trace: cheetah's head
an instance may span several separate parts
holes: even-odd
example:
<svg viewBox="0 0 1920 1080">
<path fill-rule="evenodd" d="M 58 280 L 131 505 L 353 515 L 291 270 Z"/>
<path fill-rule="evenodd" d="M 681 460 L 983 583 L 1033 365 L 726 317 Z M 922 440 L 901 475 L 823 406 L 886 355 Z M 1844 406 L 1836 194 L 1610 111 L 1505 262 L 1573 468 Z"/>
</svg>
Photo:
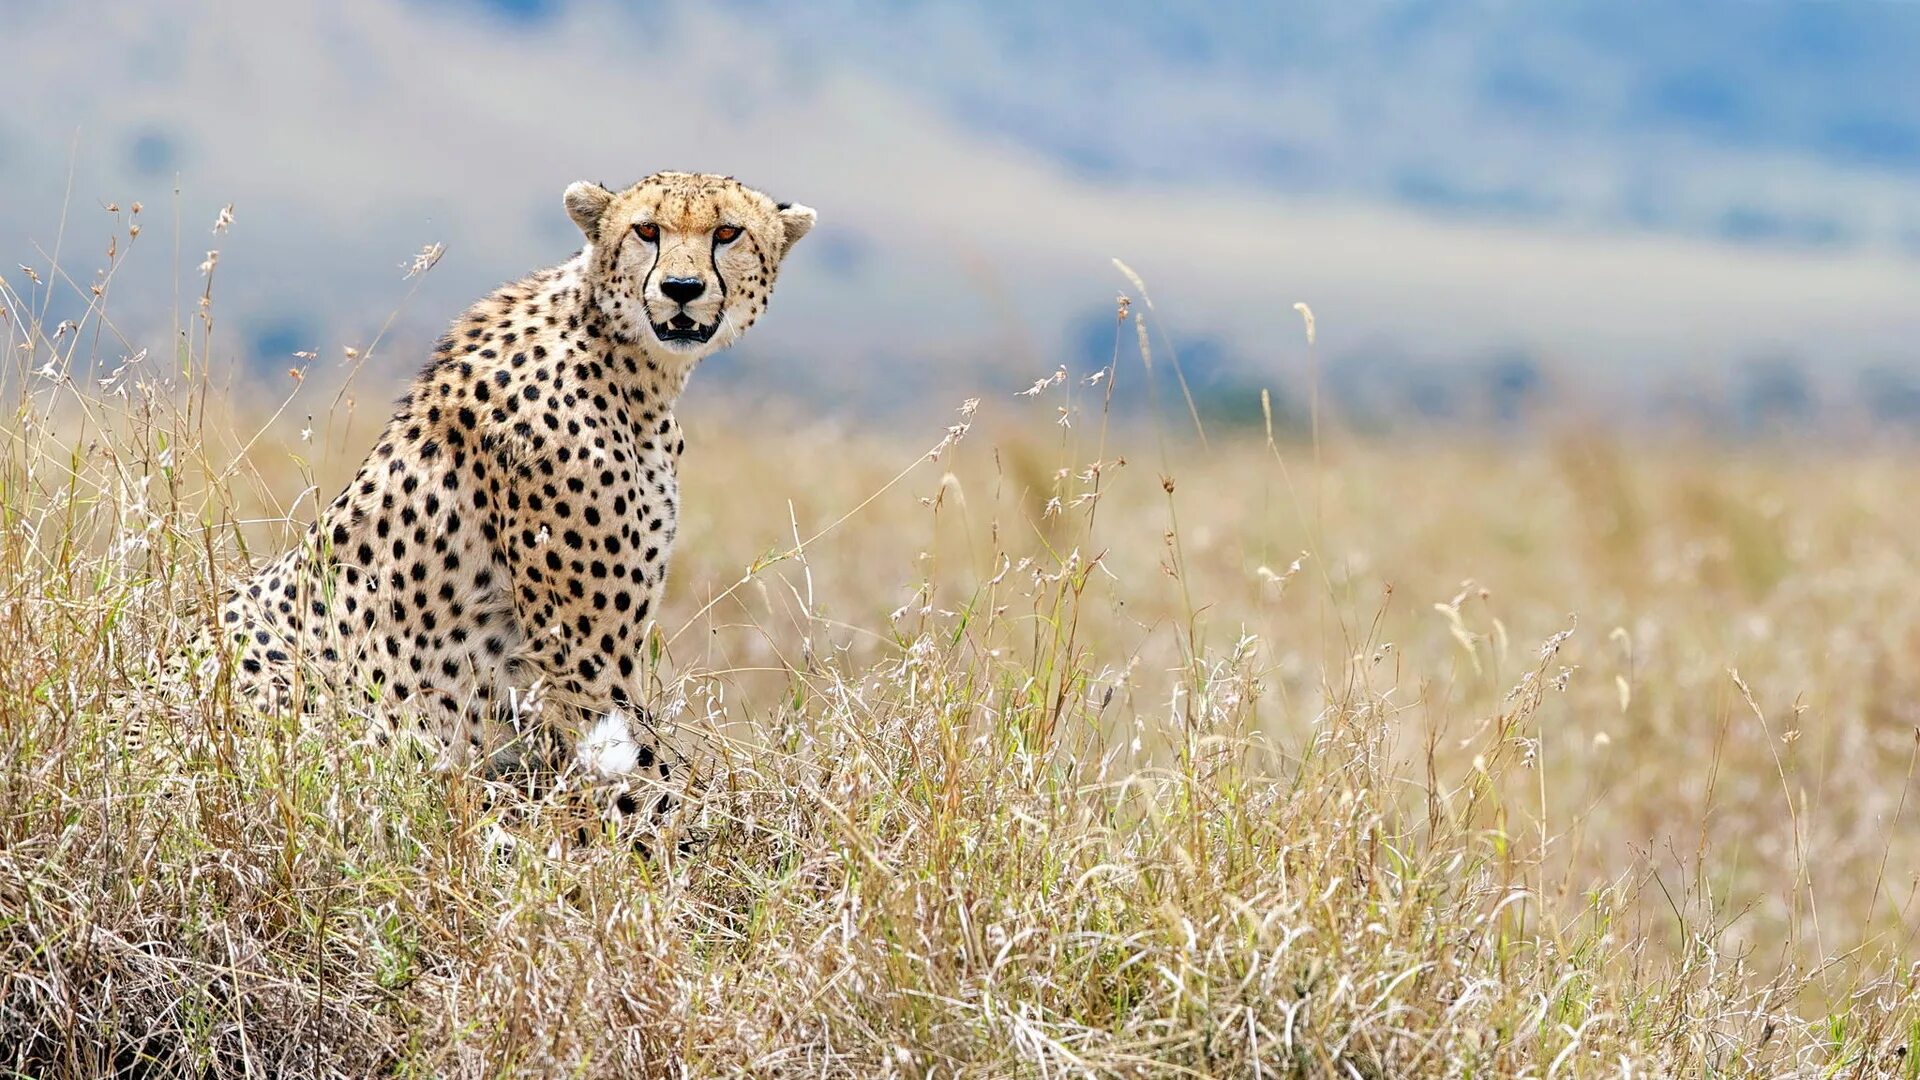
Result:
<svg viewBox="0 0 1920 1080">
<path fill-rule="evenodd" d="M 815 222 L 815 211 L 802 205 L 781 203 L 728 177 L 663 171 L 617 194 L 595 183 L 576 182 L 565 191 L 565 208 L 589 241 L 585 255 L 595 302 L 611 321 L 616 334 L 651 351 L 691 361 L 721 349 L 741 336 L 765 309 L 782 259 Z"/>
</svg>

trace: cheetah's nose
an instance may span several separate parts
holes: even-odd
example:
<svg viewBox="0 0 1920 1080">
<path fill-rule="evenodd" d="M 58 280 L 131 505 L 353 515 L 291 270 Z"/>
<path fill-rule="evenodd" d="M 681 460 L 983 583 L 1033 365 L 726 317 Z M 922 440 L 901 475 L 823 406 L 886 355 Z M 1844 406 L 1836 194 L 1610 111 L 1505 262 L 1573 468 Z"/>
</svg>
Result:
<svg viewBox="0 0 1920 1080">
<path fill-rule="evenodd" d="M 705 283 L 701 278 L 674 277 L 664 279 L 660 286 L 661 292 L 670 299 L 684 305 L 700 297 L 705 291 Z"/>
</svg>

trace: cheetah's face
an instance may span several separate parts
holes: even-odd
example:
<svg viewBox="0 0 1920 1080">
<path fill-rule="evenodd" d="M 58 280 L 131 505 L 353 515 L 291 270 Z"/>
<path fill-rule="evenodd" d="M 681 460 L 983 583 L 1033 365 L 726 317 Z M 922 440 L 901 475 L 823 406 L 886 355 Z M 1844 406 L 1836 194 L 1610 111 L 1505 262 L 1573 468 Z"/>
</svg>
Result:
<svg viewBox="0 0 1920 1080">
<path fill-rule="evenodd" d="M 816 213 L 806 206 L 783 204 L 730 178 L 707 174 L 659 173 L 616 195 L 595 183 L 575 183 L 566 190 L 566 207 L 589 241 L 589 273 L 597 304 L 613 323 L 617 335 L 654 351 L 693 360 L 723 348 L 745 332 L 765 309 L 781 260 L 814 223 Z"/>
</svg>

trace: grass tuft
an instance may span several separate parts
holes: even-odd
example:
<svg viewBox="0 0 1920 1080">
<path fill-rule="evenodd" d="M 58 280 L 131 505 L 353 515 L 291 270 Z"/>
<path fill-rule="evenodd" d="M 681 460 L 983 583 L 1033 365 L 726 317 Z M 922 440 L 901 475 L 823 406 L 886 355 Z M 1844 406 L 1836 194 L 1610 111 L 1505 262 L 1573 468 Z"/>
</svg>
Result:
<svg viewBox="0 0 1920 1080">
<path fill-rule="evenodd" d="M 1920 479 L 1905 461 L 1576 441 L 1523 446 L 1360 442 L 1316 421 L 1311 446 L 1215 429 L 1208 444 L 1108 421 L 1114 383 L 1144 377 L 1148 329 L 1121 301 L 1111 364 L 991 393 L 921 439 L 844 432 L 821 420 L 749 426 L 695 387 L 671 602 L 647 638 L 656 713 L 699 749 L 696 790 L 673 825 L 701 842 L 646 855 L 579 827 L 564 798 L 511 793 L 373 747 L 350 711 L 301 728 L 235 704 L 220 679 L 171 662 L 247 562 L 278 549 L 357 463 L 372 429 L 352 379 L 312 356 L 281 394 L 224 385 L 210 276 L 168 357 L 123 341 L 107 310 L 114 265 L 134 249 L 138 213 L 119 211 L 110 268 L 80 284 L 54 266 L 1 278 L 0 565 L 0 1073 L 29 1076 L 1541 1076 L 1920 1075 L 1911 940 L 1920 852 L 1907 807 L 1915 770 L 1920 547 L 1899 494 Z M 381 370 L 378 345 L 346 350 L 353 374 Z"/>
</svg>

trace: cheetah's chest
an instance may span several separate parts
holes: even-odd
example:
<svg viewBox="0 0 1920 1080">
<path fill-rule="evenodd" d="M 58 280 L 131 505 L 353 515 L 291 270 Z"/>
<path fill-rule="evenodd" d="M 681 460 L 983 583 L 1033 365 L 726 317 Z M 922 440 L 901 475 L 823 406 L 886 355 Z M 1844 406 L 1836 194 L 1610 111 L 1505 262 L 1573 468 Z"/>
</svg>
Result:
<svg viewBox="0 0 1920 1080">
<path fill-rule="evenodd" d="M 544 506 L 530 508 L 548 515 L 534 539 L 543 549 L 537 562 L 547 573 L 566 583 L 560 614 L 589 614 L 596 620 L 608 611 L 625 620 L 646 619 L 665 577 L 670 550 L 677 531 L 679 491 L 676 467 L 679 433 L 671 417 L 645 420 L 642 428 L 616 421 L 600 425 L 610 435 L 570 451 L 564 447 L 538 466 L 546 481 L 540 494 L 549 496 Z"/>
</svg>

